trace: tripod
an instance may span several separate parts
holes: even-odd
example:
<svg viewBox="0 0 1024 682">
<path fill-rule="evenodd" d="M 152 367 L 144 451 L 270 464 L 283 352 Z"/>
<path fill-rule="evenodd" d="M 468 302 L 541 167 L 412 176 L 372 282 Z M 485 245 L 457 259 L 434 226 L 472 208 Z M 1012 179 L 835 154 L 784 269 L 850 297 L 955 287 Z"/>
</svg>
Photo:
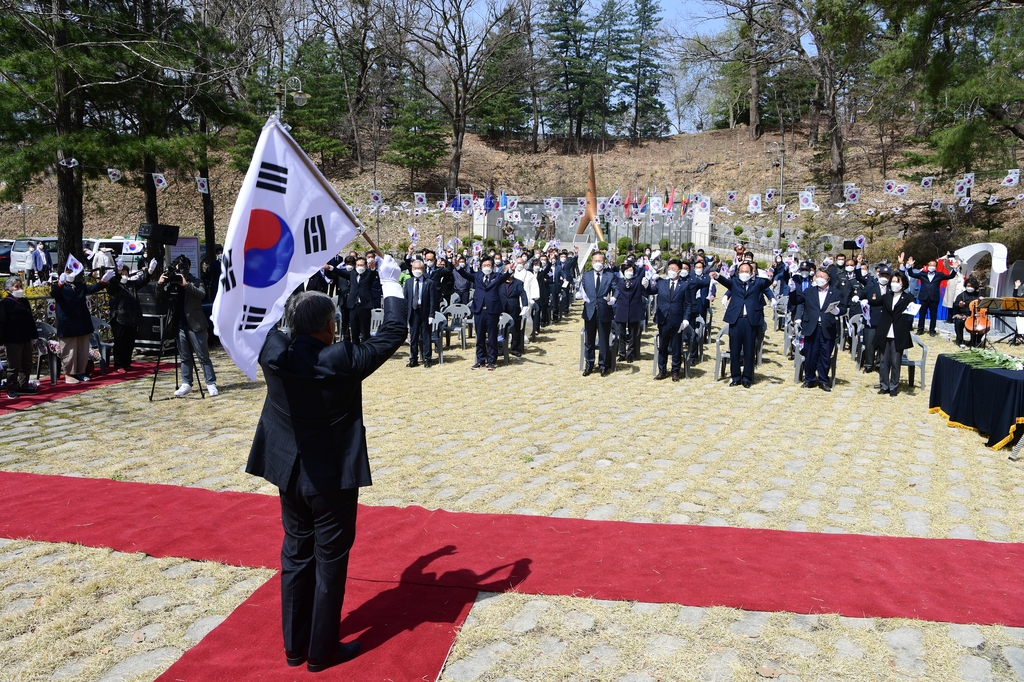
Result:
<svg viewBox="0 0 1024 682">
<path fill-rule="evenodd" d="M 178 332 L 177 303 L 179 292 L 170 292 L 169 297 L 169 304 L 165 322 L 162 326 L 159 352 L 153 376 L 149 400 L 152 402 L 160 366 L 164 353 L 166 338 L 168 328 Z M 190 359 L 197 379 L 200 368 L 197 363 L 190 335 L 191 331 L 187 328 L 183 330 Z M 175 339 L 174 348 L 175 374 L 175 389 L 179 388 L 178 375 L 179 354 L 177 341 Z M 205 392 L 202 387 L 202 382 L 197 381 L 201 398 L 205 399 Z"/>
</svg>

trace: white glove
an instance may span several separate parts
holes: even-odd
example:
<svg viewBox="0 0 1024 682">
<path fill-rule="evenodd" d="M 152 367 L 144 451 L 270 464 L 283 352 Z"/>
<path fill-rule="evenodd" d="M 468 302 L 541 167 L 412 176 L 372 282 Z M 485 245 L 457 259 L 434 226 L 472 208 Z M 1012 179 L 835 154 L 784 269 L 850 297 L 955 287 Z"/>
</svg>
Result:
<svg viewBox="0 0 1024 682">
<path fill-rule="evenodd" d="M 689 324 L 688 320 L 683 320 L 682 324 L 682 328 L 685 328 L 689 326 Z"/>
<path fill-rule="evenodd" d="M 378 265 L 377 269 L 381 282 L 383 297 L 404 297 L 404 293 L 401 286 L 398 282 L 401 271 L 399 266 L 395 261 L 392 256 L 388 255 L 382 259 L 378 259 Z"/>
<path fill-rule="evenodd" d="M 63 286 L 66 282 L 67 278 L 66 273 L 61 273 L 59 277 L 59 283 Z"/>
<path fill-rule="evenodd" d="M 770 303 L 771 307 L 775 308 L 776 307 L 778 303 L 778 299 L 773 298 L 773 299 L 770 300 Z"/>
<path fill-rule="evenodd" d="M 854 295 L 851 300 L 854 303 L 858 303 L 860 300 L 859 296 Z"/>
<path fill-rule="evenodd" d="M 650 282 L 651 281 L 649 277 L 644 277 L 641 283 L 644 288 L 646 288 L 649 286 Z"/>
<path fill-rule="evenodd" d="M 607 299 L 607 304 L 610 305 L 614 305 L 617 299 L 613 296 L 612 296 Z"/>
<path fill-rule="evenodd" d="M 124 263 L 123 258 L 118 258 L 116 261 L 116 267 L 117 271 L 119 271 L 124 268 Z"/>
<path fill-rule="evenodd" d="M 428 316 L 428 321 L 432 326 L 434 323 L 435 318 L 432 316 L 431 316 L 429 318 Z"/>
<path fill-rule="evenodd" d="M 157 261 L 156 259 L 152 259 L 149 264 L 148 269 L 149 274 L 153 274 L 156 270 L 157 266 Z"/>
<path fill-rule="evenodd" d="M 652 281 L 656 282 L 660 277 L 659 273 L 656 271 L 654 271 L 651 276 L 651 281 Z"/>
<path fill-rule="evenodd" d="M 102 276 L 100 281 L 103 283 L 107 283 L 115 276 L 116 272 L 113 270 L 107 270 Z"/>
</svg>

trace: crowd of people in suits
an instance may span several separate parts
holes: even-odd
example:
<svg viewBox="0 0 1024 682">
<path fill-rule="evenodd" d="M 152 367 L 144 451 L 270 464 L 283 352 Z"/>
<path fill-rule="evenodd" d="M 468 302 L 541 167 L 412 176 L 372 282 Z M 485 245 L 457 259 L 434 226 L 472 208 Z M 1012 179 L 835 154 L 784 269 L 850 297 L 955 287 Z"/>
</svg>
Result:
<svg viewBox="0 0 1024 682">
<path fill-rule="evenodd" d="M 799 323 L 798 351 L 803 356 L 803 386 L 831 391 L 833 354 L 851 315 L 863 315 L 864 371 L 879 371 L 879 392 L 897 395 L 903 352 L 912 346 L 913 321 L 919 309 L 918 334 L 923 334 L 926 315 L 934 332 L 942 283 L 959 276 L 958 264 L 951 259 L 945 272 L 937 272 L 935 260 L 917 270 L 914 259 L 901 256 L 895 267 L 883 263 L 875 266 L 841 253 L 818 264 L 778 257 L 763 271 L 748 251 L 738 244 L 731 263 L 700 250 L 662 261 L 659 253 L 628 255 L 617 264 L 610 253 L 595 251 L 584 265 L 576 249 L 461 251 L 409 250 L 401 264 L 411 367 L 433 365 L 434 331 L 444 323 L 442 310 L 453 302 L 469 305 L 476 338 L 474 369 L 496 367 L 501 334 L 507 333 L 510 354 L 522 356 L 527 328 L 534 339 L 543 328 L 568 318 L 573 301 L 579 302 L 583 326 L 583 376 L 607 376 L 618 363 L 639 361 L 642 337 L 651 317 L 657 329 L 655 380 L 680 381 L 685 360 L 697 364 L 712 304 L 721 293 L 724 304 L 722 322 L 728 325 L 730 386 L 752 386 L 757 353 L 766 333 L 771 309 L 786 300 L 785 314 Z M 337 294 L 341 311 L 338 336 L 359 344 L 369 340 L 371 311 L 380 306 L 381 296 L 375 252 L 335 257 L 305 288 Z M 981 294 L 977 281 L 969 277 L 951 305 L 958 343 L 963 343 L 965 309 Z M 509 315 L 513 324 L 499 328 L 501 314 Z"/>
</svg>

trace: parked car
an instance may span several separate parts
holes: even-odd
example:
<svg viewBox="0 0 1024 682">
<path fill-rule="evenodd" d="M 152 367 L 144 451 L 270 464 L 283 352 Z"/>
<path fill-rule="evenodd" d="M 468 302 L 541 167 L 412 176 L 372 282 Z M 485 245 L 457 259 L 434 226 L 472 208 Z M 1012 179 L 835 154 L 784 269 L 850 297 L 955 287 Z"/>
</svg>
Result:
<svg viewBox="0 0 1024 682">
<path fill-rule="evenodd" d="M 10 274 L 11 258 L 11 253 L 13 244 L 13 240 L 0 240 L 0 273 L 5 274 Z"/>
<path fill-rule="evenodd" d="M 10 272 L 14 273 L 25 272 L 32 269 L 29 260 L 29 243 L 38 244 L 42 242 L 50 256 L 54 269 L 58 268 L 57 260 L 58 256 L 57 249 L 57 239 L 52 237 L 47 237 L 41 238 L 31 237 L 29 238 L 21 238 L 15 239 L 11 251 L 11 261 Z"/>
</svg>

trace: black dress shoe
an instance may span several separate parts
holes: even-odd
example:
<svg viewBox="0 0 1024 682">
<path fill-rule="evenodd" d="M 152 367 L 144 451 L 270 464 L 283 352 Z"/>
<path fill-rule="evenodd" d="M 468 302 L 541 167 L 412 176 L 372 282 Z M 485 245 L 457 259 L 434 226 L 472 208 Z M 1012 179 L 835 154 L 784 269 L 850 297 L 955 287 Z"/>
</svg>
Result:
<svg viewBox="0 0 1024 682">
<path fill-rule="evenodd" d="M 831 392 L 831 388 L 827 382 L 820 382 L 819 387 L 823 390 L 827 392 Z"/>
<path fill-rule="evenodd" d="M 627 361 L 627 357 L 624 355 L 620 355 L 622 356 L 617 356 L 617 362 L 625 362 Z"/>
<path fill-rule="evenodd" d="M 477 369 L 483 367 L 483 364 L 478 362 L 471 366 L 471 369 Z"/>
<path fill-rule="evenodd" d="M 306 662 L 307 658 L 305 652 L 292 652 L 285 649 L 287 666 L 296 667 L 301 665 Z"/>
<path fill-rule="evenodd" d="M 423 364 L 425 368 L 429 368 L 433 366 L 434 362 L 431 360 L 425 360 Z"/>
<path fill-rule="evenodd" d="M 38 387 L 30 385 L 19 387 L 18 392 L 24 394 L 34 394 L 38 393 Z"/>
<path fill-rule="evenodd" d="M 733 378 L 730 382 L 729 386 L 731 387 L 741 385 L 741 379 L 737 378 Z"/>
<path fill-rule="evenodd" d="M 19 398 L 19 393 L 14 389 L 8 389 L 7 394 L 8 398 L 13 400 Z"/>
<path fill-rule="evenodd" d="M 586 377 L 590 375 L 593 371 L 593 367 L 587 366 L 584 370 L 582 374 L 582 376 Z"/>
<path fill-rule="evenodd" d="M 495 370 L 496 366 L 496 365 L 492 363 L 488 363 L 486 367 L 487 371 L 491 371 Z"/>
<path fill-rule="evenodd" d="M 663 371 L 660 371 L 654 378 L 654 380 L 662 380 L 666 379 L 668 375 Z"/>
<path fill-rule="evenodd" d="M 601 368 L 600 371 L 600 376 L 603 377 L 607 377 L 610 371 L 606 368 Z"/>
<path fill-rule="evenodd" d="M 351 660 L 357 656 L 361 650 L 361 645 L 357 640 L 349 643 L 339 643 L 339 648 L 331 658 L 320 660 L 309 659 L 307 663 L 307 670 L 313 673 L 322 671 L 334 666 Z"/>
<path fill-rule="evenodd" d="M 680 381 L 680 371 L 676 370 L 672 372 L 672 382 L 676 382 Z"/>
<path fill-rule="evenodd" d="M 743 380 L 742 383 L 743 387 L 748 389 L 751 388 L 752 382 L 748 380 Z"/>
<path fill-rule="evenodd" d="M 888 389 L 880 388 L 879 389 L 877 392 L 877 394 L 882 395 L 889 393 Z"/>
<path fill-rule="evenodd" d="M 896 397 L 898 393 L 897 389 L 892 389 L 889 393 L 891 397 Z"/>
<path fill-rule="evenodd" d="M 418 362 L 413 360 L 409 360 L 411 361 L 408 361 L 406 366 L 410 368 L 413 368 L 419 366 Z"/>
</svg>

